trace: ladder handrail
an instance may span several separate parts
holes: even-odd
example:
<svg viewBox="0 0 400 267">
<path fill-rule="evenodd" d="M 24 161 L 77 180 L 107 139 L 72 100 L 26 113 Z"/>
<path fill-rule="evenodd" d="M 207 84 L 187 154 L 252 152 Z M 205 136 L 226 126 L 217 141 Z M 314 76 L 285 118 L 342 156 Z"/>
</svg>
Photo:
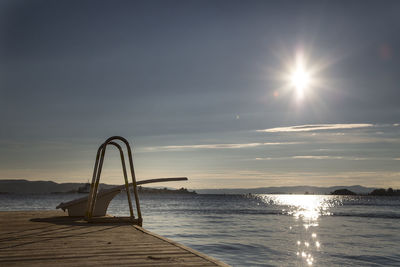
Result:
<svg viewBox="0 0 400 267">
<path fill-rule="evenodd" d="M 128 157 L 132 180 L 132 184 L 134 191 L 137 212 L 138 214 L 138 221 L 141 226 L 142 222 L 142 218 L 139 200 L 138 196 L 136 179 L 134 169 L 131 148 L 128 141 L 124 138 L 120 136 L 113 136 L 109 138 L 99 147 L 96 155 L 96 159 L 94 167 L 91 186 L 90 191 L 88 197 L 88 202 L 86 214 L 85 218 L 89 221 L 92 217 L 98 192 L 97 193 L 105 154 L 107 145 L 111 144 L 115 146 L 120 150 L 121 160 L 123 167 L 125 182 L 125 186 L 127 193 L 129 204 L 130 206 L 131 218 L 134 218 L 131 200 L 130 197 L 130 192 L 126 173 L 125 160 L 123 156 L 123 152 L 121 146 L 114 142 L 111 141 L 118 140 L 122 141 L 125 145 L 128 153 Z"/>
</svg>

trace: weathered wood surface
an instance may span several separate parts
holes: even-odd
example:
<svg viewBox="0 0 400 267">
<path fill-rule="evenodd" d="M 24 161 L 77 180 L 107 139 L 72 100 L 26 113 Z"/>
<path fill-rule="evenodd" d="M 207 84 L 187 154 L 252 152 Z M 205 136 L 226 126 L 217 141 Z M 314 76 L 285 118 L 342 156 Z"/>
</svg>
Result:
<svg viewBox="0 0 400 267">
<path fill-rule="evenodd" d="M 124 265 L 133 266 L 229 266 L 225 264 L 184 246 L 147 231 L 142 228 L 128 224 L 95 223 L 95 224 L 88 223 L 78 218 L 66 217 L 65 213 L 52 211 L 16 211 L 14 212 L 0 212 L 0 266 L 88 266 L 105 265 L 120 266 Z"/>
</svg>

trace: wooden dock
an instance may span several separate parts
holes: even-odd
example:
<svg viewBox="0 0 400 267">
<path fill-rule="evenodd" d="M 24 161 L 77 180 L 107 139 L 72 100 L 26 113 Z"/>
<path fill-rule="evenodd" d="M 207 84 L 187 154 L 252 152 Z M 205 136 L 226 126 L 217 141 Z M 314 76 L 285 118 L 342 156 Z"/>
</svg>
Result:
<svg viewBox="0 0 400 267">
<path fill-rule="evenodd" d="M 14 211 L 10 212 L 0 212 L 0 266 L 86 266 L 105 265 L 120 266 L 124 265 L 135 266 L 228 266 L 228 265 L 196 251 L 150 232 L 140 227 L 129 224 L 95 223 L 88 223 L 80 218 L 68 217 L 63 212 L 49 211 Z"/>
</svg>

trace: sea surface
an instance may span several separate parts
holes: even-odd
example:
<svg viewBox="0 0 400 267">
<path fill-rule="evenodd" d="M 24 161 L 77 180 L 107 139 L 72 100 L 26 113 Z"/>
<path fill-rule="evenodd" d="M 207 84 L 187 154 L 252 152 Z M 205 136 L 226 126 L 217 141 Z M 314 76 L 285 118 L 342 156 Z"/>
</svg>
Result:
<svg viewBox="0 0 400 267">
<path fill-rule="evenodd" d="M 400 266 L 400 197 L 346 196 L 308 195 L 189 195 L 178 194 L 163 195 L 140 195 L 145 228 L 151 231 L 212 256 L 233 266 Z M 0 199 L 0 211 L 17 210 L 52 210 L 61 202 L 68 201 L 83 195 L 73 194 L 24 195 L 1 194 Z M 120 194 L 111 202 L 108 213 L 114 215 L 129 215 L 125 194 Z"/>
</svg>

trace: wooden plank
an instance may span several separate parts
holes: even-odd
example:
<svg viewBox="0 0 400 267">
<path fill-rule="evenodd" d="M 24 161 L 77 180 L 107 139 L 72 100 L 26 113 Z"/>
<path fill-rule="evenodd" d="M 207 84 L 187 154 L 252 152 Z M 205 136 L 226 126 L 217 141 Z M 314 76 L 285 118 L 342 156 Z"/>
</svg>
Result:
<svg viewBox="0 0 400 267">
<path fill-rule="evenodd" d="M 19 212 L 0 212 L 0 266 L 92 266 L 96 264 L 110 266 L 122 265 L 137 266 L 229 266 L 208 256 L 150 232 L 138 226 L 121 223 L 88 223 L 80 218 L 66 217 L 63 212 L 47 211 L 21 211 Z"/>
</svg>

